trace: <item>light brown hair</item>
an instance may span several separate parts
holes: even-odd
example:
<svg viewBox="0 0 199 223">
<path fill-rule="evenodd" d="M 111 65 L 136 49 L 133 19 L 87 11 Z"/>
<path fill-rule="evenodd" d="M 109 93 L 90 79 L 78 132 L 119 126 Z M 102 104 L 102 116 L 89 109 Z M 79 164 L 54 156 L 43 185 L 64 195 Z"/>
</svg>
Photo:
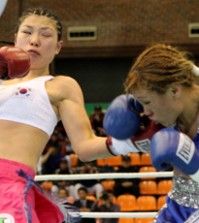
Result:
<svg viewBox="0 0 199 223">
<path fill-rule="evenodd" d="M 170 84 L 174 83 L 181 84 L 186 87 L 191 87 L 196 80 L 196 75 L 194 75 L 192 71 L 193 67 L 193 62 L 189 59 L 190 53 L 182 51 L 175 47 L 169 45 L 163 44 L 156 44 L 152 46 L 145 49 L 138 57 L 129 72 L 124 84 L 126 93 L 132 93 L 133 89 L 137 87 L 146 87 L 147 89 L 155 91 L 161 94 L 164 94 Z"/>
</svg>

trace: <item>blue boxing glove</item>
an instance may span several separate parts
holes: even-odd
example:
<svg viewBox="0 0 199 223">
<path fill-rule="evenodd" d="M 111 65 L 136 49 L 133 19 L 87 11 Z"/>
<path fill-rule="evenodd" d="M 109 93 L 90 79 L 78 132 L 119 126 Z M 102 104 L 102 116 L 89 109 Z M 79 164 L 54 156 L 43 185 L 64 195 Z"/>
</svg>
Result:
<svg viewBox="0 0 199 223">
<path fill-rule="evenodd" d="M 188 136 L 174 129 L 170 128 L 164 128 L 153 135 L 151 142 L 151 158 L 153 166 L 158 170 L 164 170 L 171 166 L 179 170 L 185 174 L 190 176 L 194 181 L 199 182 L 199 152 L 194 143 Z"/>
<path fill-rule="evenodd" d="M 124 95 L 124 94 L 115 98 L 108 108 L 103 121 L 103 126 L 106 133 L 111 136 L 118 139 L 123 140 L 127 139 L 131 137 L 137 132 L 139 128 L 141 123 L 141 119 L 140 114 L 143 110 L 142 105 L 134 99 L 132 95 L 128 94 Z"/>
</svg>

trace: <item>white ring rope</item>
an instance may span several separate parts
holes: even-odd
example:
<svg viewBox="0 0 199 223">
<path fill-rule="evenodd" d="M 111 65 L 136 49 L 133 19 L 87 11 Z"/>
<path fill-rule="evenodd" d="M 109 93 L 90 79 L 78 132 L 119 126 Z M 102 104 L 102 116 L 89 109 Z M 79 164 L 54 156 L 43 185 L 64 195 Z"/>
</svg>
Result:
<svg viewBox="0 0 199 223">
<path fill-rule="evenodd" d="M 69 180 L 67 181 L 74 180 L 80 180 L 99 179 L 121 179 L 144 178 L 155 178 L 153 177 L 162 178 L 171 177 L 173 176 L 173 172 L 167 171 L 169 172 L 149 172 L 131 173 L 104 173 L 86 174 L 66 174 L 48 175 L 37 175 L 35 178 L 36 181 L 54 180 Z"/>
<path fill-rule="evenodd" d="M 81 212 L 81 216 L 84 218 L 154 218 L 157 214 L 157 212 Z"/>
</svg>

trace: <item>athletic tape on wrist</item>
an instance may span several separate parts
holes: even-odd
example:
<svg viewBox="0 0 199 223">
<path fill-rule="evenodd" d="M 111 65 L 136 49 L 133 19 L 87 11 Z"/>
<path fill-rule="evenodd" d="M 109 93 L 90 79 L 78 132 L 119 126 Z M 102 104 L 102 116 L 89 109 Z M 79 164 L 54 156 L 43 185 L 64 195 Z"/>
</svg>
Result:
<svg viewBox="0 0 199 223">
<path fill-rule="evenodd" d="M 131 139 L 121 140 L 115 139 L 117 138 L 110 137 L 110 138 L 108 137 L 106 141 L 107 145 L 107 148 L 111 154 L 115 156 L 120 155 L 125 155 L 131 152 L 135 152 L 136 153 L 140 151 L 133 145 L 133 144 Z"/>
<path fill-rule="evenodd" d="M 117 156 L 117 155 L 113 153 L 111 148 L 112 144 L 112 140 L 110 136 L 108 136 L 106 140 L 106 145 L 107 149 L 111 155 L 116 156 Z"/>
</svg>

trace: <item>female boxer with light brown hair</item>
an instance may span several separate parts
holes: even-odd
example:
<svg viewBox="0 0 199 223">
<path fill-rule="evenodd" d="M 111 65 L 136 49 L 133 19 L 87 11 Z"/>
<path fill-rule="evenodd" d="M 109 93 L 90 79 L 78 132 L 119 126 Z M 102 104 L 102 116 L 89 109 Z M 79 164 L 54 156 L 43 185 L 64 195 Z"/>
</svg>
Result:
<svg viewBox="0 0 199 223">
<path fill-rule="evenodd" d="M 173 187 L 167 196 L 166 204 L 159 213 L 155 221 L 158 223 L 167 222 L 171 223 L 198 222 L 199 215 L 196 211 L 199 207 L 199 168 L 198 164 L 199 158 L 199 105 L 199 93 L 198 78 L 199 70 L 184 52 L 172 46 L 163 44 L 155 44 L 142 52 L 133 65 L 126 79 L 125 86 L 126 92 L 133 94 L 136 99 L 140 102 L 143 107 L 143 114 L 153 121 L 159 123 L 165 127 L 155 134 L 151 140 L 150 152 L 153 165 L 159 170 L 163 170 L 173 166 L 174 170 Z"/>
</svg>

